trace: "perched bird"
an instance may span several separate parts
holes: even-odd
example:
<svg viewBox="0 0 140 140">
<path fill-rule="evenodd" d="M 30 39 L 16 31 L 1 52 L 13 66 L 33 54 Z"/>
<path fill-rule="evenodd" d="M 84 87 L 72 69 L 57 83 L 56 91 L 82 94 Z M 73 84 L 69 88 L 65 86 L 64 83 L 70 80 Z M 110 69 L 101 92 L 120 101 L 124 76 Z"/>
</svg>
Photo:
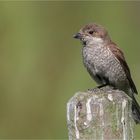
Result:
<svg viewBox="0 0 140 140">
<path fill-rule="evenodd" d="M 136 123 L 140 123 L 140 107 L 136 100 L 134 96 L 134 94 L 138 94 L 136 87 L 131 77 L 130 71 L 125 59 L 123 52 L 119 49 L 117 45 L 112 41 L 106 29 L 102 26 L 95 23 L 91 23 L 91 24 L 86 25 L 82 28 L 80 30 L 76 35 L 75 33 L 74 38 L 79 39 L 80 39 L 83 45 L 82 52 L 84 66 L 88 69 L 87 70 L 93 79 L 100 85 L 99 88 L 104 86 L 109 85 L 117 89 L 123 90 L 126 93 L 132 98 L 132 114 L 134 119 Z"/>
</svg>

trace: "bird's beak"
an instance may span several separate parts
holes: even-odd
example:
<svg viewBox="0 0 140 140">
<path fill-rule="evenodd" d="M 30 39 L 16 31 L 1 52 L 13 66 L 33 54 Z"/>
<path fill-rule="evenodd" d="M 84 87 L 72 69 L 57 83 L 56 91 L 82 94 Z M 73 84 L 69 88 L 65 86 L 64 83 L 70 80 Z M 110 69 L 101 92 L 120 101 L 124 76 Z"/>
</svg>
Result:
<svg viewBox="0 0 140 140">
<path fill-rule="evenodd" d="M 74 35 L 73 38 L 77 39 L 81 39 L 82 36 L 81 33 L 78 33 Z"/>
</svg>

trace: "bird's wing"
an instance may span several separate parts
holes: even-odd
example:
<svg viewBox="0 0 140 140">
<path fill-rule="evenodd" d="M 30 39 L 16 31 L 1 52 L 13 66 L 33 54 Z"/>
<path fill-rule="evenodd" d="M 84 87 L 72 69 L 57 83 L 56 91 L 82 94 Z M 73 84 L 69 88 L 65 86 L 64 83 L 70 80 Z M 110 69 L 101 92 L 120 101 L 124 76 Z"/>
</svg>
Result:
<svg viewBox="0 0 140 140">
<path fill-rule="evenodd" d="M 131 88 L 134 93 L 138 94 L 136 87 L 131 77 L 130 70 L 125 60 L 125 58 L 123 52 L 118 48 L 116 44 L 112 42 L 109 46 L 108 44 L 108 46 L 110 50 L 115 56 L 118 60 L 123 68 L 126 74 L 128 80 Z"/>
</svg>

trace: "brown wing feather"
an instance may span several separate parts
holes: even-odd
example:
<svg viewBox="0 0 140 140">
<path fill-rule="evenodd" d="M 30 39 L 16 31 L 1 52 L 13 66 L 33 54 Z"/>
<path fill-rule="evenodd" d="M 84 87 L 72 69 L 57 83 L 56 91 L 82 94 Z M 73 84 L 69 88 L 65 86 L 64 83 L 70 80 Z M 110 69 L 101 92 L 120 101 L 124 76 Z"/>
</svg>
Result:
<svg viewBox="0 0 140 140">
<path fill-rule="evenodd" d="M 131 88 L 134 93 L 138 94 L 136 87 L 131 77 L 130 70 L 125 60 L 123 52 L 118 48 L 116 44 L 112 42 L 109 46 L 109 48 L 115 56 L 120 62 L 120 63 L 122 66 L 126 74 L 128 80 Z"/>
</svg>

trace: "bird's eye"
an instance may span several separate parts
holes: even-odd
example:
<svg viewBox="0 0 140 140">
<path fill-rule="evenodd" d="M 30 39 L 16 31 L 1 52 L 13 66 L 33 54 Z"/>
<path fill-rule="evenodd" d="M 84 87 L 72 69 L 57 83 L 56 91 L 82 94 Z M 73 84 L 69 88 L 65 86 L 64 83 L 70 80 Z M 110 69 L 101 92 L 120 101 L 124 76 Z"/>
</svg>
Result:
<svg viewBox="0 0 140 140">
<path fill-rule="evenodd" d="M 90 30 L 92 31 L 88 31 L 90 32 L 88 33 L 92 35 L 94 31 Z"/>
</svg>

